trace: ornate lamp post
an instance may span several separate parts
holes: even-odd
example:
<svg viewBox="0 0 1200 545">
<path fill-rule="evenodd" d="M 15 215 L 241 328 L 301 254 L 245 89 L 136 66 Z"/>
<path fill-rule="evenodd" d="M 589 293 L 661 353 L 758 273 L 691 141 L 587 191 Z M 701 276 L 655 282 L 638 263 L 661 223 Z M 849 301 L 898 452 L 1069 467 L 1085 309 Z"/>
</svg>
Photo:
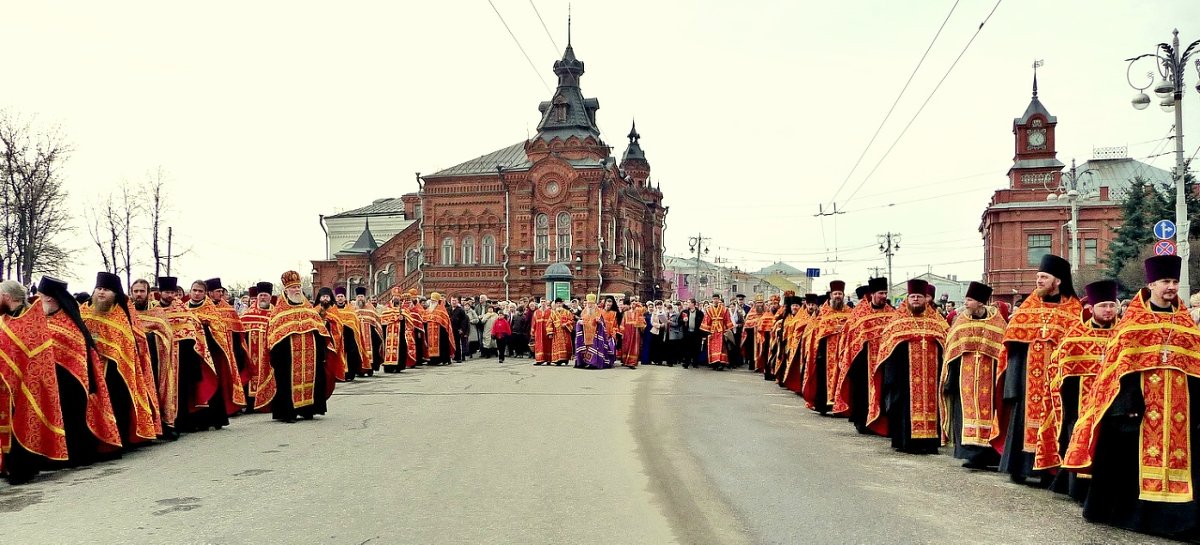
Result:
<svg viewBox="0 0 1200 545">
<path fill-rule="evenodd" d="M 1154 87 L 1154 91 L 1161 100 L 1160 105 L 1164 111 L 1175 113 L 1175 126 L 1176 167 L 1173 172 L 1176 190 L 1176 231 L 1177 251 L 1183 261 L 1180 276 L 1180 293 L 1185 302 L 1191 293 L 1188 260 L 1190 253 L 1189 237 L 1190 225 L 1187 214 L 1185 182 L 1186 166 L 1184 156 L 1181 101 L 1184 90 L 1184 71 L 1187 63 L 1200 45 L 1200 40 L 1194 41 L 1184 49 L 1180 50 L 1179 31 L 1174 29 L 1172 43 L 1160 43 L 1153 52 L 1128 59 L 1127 78 L 1131 87 L 1139 91 L 1132 101 L 1133 108 L 1140 110 L 1145 109 L 1150 103 L 1150 98 L 1144 92 L 1154 81 L 1153 73 L 1148 73 L 1149 83 L 1143 86 L 1135 85 L 1128 76 L 1135 62 L 1145 58 L 1155 58 L 1161 81 Z M 1196 64 L 1200 71 L 1200 58 Z M 1200 84 L 1196 89 L 1200 93 Z"/>
<path fill-rule="evenodd" d="M 1079 180 L 1085 174 L 1091 176 L 1095 174 L 1089 169 L 1082 172 L 1077 172 L 1075 160 L 1072 159 L 1071 168 L 1063 177 L 1059 187 L 1047 197 L 1047 201 L 1061 200 L 1065 199 L 1069 202 L 1071 218 L 1068 224 L 1071 234 L 1070 259 L 1071 273 L 1077 273 L 1080 261 L 1078 233 L 1078 218 L 1079 200 L 1093 197 L 1094 196 L 1081 194 L 1079 190 Z"/>
</svg>

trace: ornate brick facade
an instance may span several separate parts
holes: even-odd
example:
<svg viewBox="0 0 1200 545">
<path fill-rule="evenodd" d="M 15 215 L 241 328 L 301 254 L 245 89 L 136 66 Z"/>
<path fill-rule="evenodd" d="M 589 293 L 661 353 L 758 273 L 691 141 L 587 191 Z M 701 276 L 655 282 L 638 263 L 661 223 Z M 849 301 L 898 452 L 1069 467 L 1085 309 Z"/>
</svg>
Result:
<svg viewBox="0 0 1200 545">
<path fill-rule="evenodd" d="M 628 134 L 629 144 L 619 163 L 611 155 L 612 148 L 604 143 L 594 120 L 599 101 L 583 97 L 578 84 L 584 68 L 569 43 L 562 59 L 553 65 L 559 84 L 550 101 L 540 103 L 541 120 L 535 137 L 433 174 L 418 177 L 419 191 L 402 196 L 404 218 L 417 220 L 377 248 L 365 243 L 335 254 L 332 259 L 314 260 L 314 286 L 366 286 L 374 294 L 395 286 L 462 295 L 487 294 L 491 299 L 545 294 L 543 276 L 548 265 L 565 263 L 573 273 L 572 292 L 577 295 L 590 292 L 638 294 L 649 298 L 662 291 L 660 279 L 665 213 L 660 189 L 650 186 L 650 167 L 641 148 L 636 127 Z M 340 216 L 371 216 L 368 206 L 363 214 L 344 213 Z"/>
</svg>

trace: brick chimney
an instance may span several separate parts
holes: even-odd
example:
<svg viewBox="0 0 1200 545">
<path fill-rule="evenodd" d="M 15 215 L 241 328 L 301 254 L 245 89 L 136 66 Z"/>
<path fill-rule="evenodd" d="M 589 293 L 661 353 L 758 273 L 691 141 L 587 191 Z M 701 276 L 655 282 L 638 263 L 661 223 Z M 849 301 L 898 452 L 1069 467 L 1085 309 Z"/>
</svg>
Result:
<svg viewBox="0 0 1200 545">
<path fill-rule="evenodd" d="M 1099 200 L 1103 202 L 1104 201 L 1109 201 L 1110 189 L 1108 186 L 1101 186 L 1099 190 Z"/>
</svg>

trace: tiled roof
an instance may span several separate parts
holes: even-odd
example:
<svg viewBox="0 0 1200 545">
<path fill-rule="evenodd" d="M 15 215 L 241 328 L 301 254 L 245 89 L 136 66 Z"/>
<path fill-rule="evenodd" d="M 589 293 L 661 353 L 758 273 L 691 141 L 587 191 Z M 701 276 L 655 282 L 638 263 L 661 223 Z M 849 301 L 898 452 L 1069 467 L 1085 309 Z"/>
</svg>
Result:
<svg viewBox="0 0 1200 545">
<path fill-rule="evenodd" d="M 512 145 L 442 170 L 430 175 L 424 176 L 425 178 L 438 177 L 477 175 L 482 174 L 495 174 L 497 165 L 502 165 L 507 170 L 517 170 L 528 169 L 531 165 L 525 152 L 525 140 Z"/>
<path fill-rule="evenodd" d="M 329 218 L 375 216 L 404 214 L 404 204 L 402 198 L 386 198 L 377 200 L 371 204 L 363 207 L 342 212 L 327 217 Z"/>
</svg>

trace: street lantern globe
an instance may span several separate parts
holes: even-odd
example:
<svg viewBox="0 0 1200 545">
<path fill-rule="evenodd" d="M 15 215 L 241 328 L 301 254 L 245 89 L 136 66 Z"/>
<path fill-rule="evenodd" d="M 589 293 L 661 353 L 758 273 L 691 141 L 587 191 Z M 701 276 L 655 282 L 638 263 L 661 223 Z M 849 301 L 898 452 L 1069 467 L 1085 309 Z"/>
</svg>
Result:
<svg viewBox="0 0 1200 545">
<path fill-rule="evenodd" d="M 1169 113 L 1173 112 L 1175 107 L 1175 102 L 1173 97 L 1168 97 L 1161 102 L 1160 106 L 1163 111 Z"/>
<path fill-rule="evenodd" d="M 1057 194 L 1053 193 L 1049 193 L 1046 198 L 1047 202 L 1055 202 L 1058 198 Z"/>
<path fill-rule="evenodd" d="M 1143 110 L 1149 106 L 1151 102 L 1151 100 L 1149 96 L 1143 92 L 1140 92 L 1132 101 L 1132 106 L 1137 110 Z"/>
<path fill-rule="evenodd" d="M 1167 79 L 1162 79 L 1159 84 L 1155 86 L 1154 91 L 1159 98 L 1166 98 L 1174 94 L 1174 85 Z"/>
</svg>

